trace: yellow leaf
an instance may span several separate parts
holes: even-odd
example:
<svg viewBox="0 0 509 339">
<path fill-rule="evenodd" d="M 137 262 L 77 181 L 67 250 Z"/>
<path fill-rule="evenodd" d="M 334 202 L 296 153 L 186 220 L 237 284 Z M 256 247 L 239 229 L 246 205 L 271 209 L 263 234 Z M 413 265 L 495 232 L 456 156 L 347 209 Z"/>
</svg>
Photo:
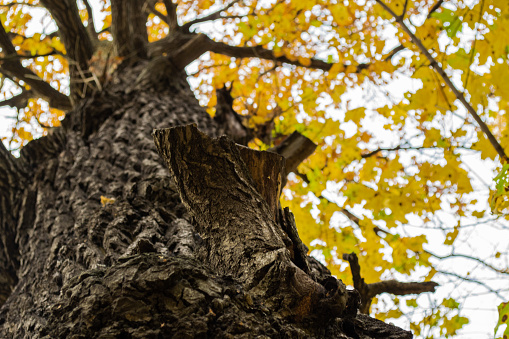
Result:
<svg viewBox="0 0 509 339">
<path fill-rule="evenodd" d="M 299 63 L 303 65 L 304 66 L 310 66 L 311 64 L 311 59 L 309 58 L 303 57 L 299 57 L 298 59 Z"/>
<path fill-rule="evenodd" d="M 345 113 L 345 122 L 352 121 L 356 123 L 357 124 L 359 124 L 361 119 L 363 119 L 365 116 L 365 109 L 364 107 L 360 107 L 349 111 Z"/>
<path fill-rule="evenodd" d="M 112 204 L 117 200 L 114 198 L 108 198 L 104 196 L 101 195 L 100 200 L 101 200 L 101 204 L 104 206 L 109 205 L 107 204 Z"/>
<path fill-rule="evenodd" d="M 445 245 L 452 245 L 455 240 L 457 237 L 459 233 L 459 226 L 456 226 L 452 232 L 448 232 L 446 236 L 446 238 L 444 242 Z"/>
</svg>

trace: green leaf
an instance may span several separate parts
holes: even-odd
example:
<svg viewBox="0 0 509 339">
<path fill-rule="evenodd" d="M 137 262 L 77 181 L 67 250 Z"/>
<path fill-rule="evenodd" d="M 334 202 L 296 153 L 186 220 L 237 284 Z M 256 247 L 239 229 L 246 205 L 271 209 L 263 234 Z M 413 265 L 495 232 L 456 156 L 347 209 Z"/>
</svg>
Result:
<svg viewBox="0 0 509 339">
<path fill-rule="evenodd" d="M 509 302 L 504 302 L 506 303 L 502 303 L 498 306 L 499 318 L 497 324 L 494 331 L 495 336 L 498 330 L 498 329 L 501 325 L 505 324 L 507 325 L 505 330 L 504 331 L 504 337 L 509 336 L 509 326 L 508 322 L 509 314 Z"/>
<path fill-rule="evenodd" d="M 466 51 L 462 48 L 448 58 L 447 63 L 452 67 L 456 69 L 460 69 L 463 70 L 467 69 L 470 65 L 470 54 L 466 53 Z"/>
<path fill-rule="evenodd" d="M 452 10 L 446 9 L 442 9 L 441 13 L 434 12 L 431 16 L 439 20 L 444 23 L 444 27 L 446 31 L 448 36 L 451 38 L 455 37 L 458 32 L 461 32 L 462 28 L 462 21 Z"/>
</svg>

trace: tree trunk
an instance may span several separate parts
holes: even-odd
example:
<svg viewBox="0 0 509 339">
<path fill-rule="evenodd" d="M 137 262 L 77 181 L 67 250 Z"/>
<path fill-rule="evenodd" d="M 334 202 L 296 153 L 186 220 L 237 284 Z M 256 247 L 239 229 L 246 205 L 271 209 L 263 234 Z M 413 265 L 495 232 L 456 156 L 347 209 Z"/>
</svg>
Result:
<svg viewBox="0 0 509 339">
<path fill-rule="evenodd" d="M 262 189 L 254 172 L 286 173 L 277 166 L 278 156 L 254 154 L 266 160 L 257 168 L 230 139 L 216 135 L 228 129 L 209 117 L 199 105 L 187 83 L 185 73 L 177 70 L 163 57 L 121 66 L 114 80 L 102 90 L 83 100 L 52 135 L 32 142 L 22 150 L 21 158 L 15 159 L 1 145 L 0 156 L 1 250 L 0 260 L 0 338 L 198 338 L 202 337 L 373 338 L 411 338 L 410 333 L 357 313 L 358 296 L 337 280 L 316 260 L 306 256 L 307 249 L 299 240 L 290 210 L 279 210 L 270 197 L 278 196 L 277 184 Z"/>
</svg>

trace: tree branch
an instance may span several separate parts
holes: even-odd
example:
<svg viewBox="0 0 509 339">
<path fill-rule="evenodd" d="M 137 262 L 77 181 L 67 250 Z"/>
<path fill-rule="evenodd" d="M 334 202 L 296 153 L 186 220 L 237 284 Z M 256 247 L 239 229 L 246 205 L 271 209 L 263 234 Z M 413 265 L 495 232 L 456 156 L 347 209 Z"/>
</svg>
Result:
<svg viewBox="0 0 509 339">
<path fill-rule="evenodd" d="M 31 87 L 35 95 L 40 97 L 49 102 L 50 106 L 60 109 L 65 110 L 72 108 L 72 105 L 68 97 L 52 87 L 30 70 L 23 67 L 18 59 L 14 59 L 12 60 L 5 60 L 0 67 L 0 71 L 8 76 L 8 77 L 20 79 Z M 0 21 L 0 47 L 2 47 L 3 52 L 9 55 L 13 55 L 17 54 L 15 48 L 10 40 L 8 35 L 5 30 L 2 23 Z"/>
<path fill-rule="evenodd" d="M 452 272 L 437 270 L 437 274 L 438 273 L 455 277 L 468 282 L 477 284 L 482 286 L 488 290 L 489 292 L 494 294 L 502 300 L 506 300 L 507 299 L 498 292 L 500 291 L 495 290 L 485 283 L 481 281 L 470 278 L 468 278 Z"/>
<path fill-rule="evenodd" d="M 268 150 L 274 152 L 283 156 L 286 160 L 285 169 L 285 173 L 284 178 L 291 172 L 295 171 L 298 165 L 308 157 L 313 154 L 317 146 L 313 141 L 296 131 L 294 131 L 291 135 L 286 138 L 282 143 Z"/>
<path fill-rule="evenodd" d="M 399 52 L 405 49 L 406 48 L 402 45 L 399 45 L 390 52 L 388 56 L 383 60 L 388 61 L 390 61 L 394 56 L 395 55 Z"/>
<path fill-rule="evenodd" d="M 498 273 L 503 274 L 509 274 L 509 269 L 503 269 L 492 266 L 494 265 L 489 264 L 483 260 L 480 259 L 475 257 L 463 254 L 458 254 L 452 253 L 448 255 L 442 256 L 437 255 L 427 250 L 425 252 L 436 258 L 441 260 L 445 259 L 454 258 L 458 258 L 458 257 L 467 259 L 475 261 L 492 270 Z"/>
<path fill-rule="evenodd" d="M 41 57 L 46 57 L 56 55 L 58 55 L 63 56 L 60 52 L 53 50 L 54 51 L 49 53 L 43 54 L 27 55 L 13 54 L 7 55 L 3 57 L 0 57 L 0 62 L 15 60 L 29 59 L 33 59 Z"/>
<path fill-rule="evenodd" d="M 428 292 L 434 292 L 436 287 L 440 285 L 435 282 L 430 281 L 426 282 L 401 282 L 394 280 L 387 280 L 385 281 L 369 284 L 370 294 L 374 297 L 379 294 L 384 293 L 390 293 L 396 295 L 401 295 L 418 294 Z"/>
<path fill-rule="evenodd" d="M 94 42 L 98 41 L 98 37 L 96 32 L 95 30 L 95 26 L 92 7 L 90 5 L 88 0 L 83 0 L 84 3 L 87 11 L 88 17 L 87 26 L 86 28 L 89 35 L 90 39 Z"/>
<path fill-rule="evenodd" d="M 169 25 L 168 17 L 166 16 L 155 8 L 155 4 L 154 6 L 147 7 L 147 9 L 148 11 L 156 16 L 164 22 Z"/>
<path fill-rule="evenodd" d="M 432 149 L 438 148 L 441 149 L 445 148 L 443 147 L 435 147 L 431 146 L 431 147 L 420 146 L 416 146 L 414 147 L 410 146 L 406 147 L 400 145 L 395 147 L 389 148 L 380 148 L 364 154 L 361 154 L 361 158 L 368 158 L 377 154 L 380 152 L 385 151 L 394 151 L 403 150 L 401 151 L 409 150 L 413 150 Z M 464 148 L 464 146 L 452 146 L 455 148 Z"/>
<path fill-rule="evenodd" d="M 132 0 L 128 1 L 120 0 L 111 0 L 112 24 L 112 33 L 118 56 L 123 57 L 131 57 L 136 56 L 143 59 L 147 57 L 147 51 L 148 35 L 146 27 L 147 16 L 144 10 L 145 0 Z"/>
<path fill-rule="evenodd" d="M 183 31 L 188 32 L 191 26 L 202 22 L 211 21 L 221 18 L 220 14 L 225 11 L 232 7 L 234 4 L 239 2 L 241 0 L 235 0 L 223 8 L 204 17 L 195 19 L 183 25 L 182 28 Z M 170 0 L 165 0 L 165 2 L 168 1 L 172 1 Z"/>
<path fill-rule="evenodd" d="M 401 15 L 400 16 L 401 20 L 403 20 L 406 13 L 407 8 L 408 4 L 408 0 L 405 0 L 404 7 Z"/>
<path fill-rule="evenodd" d="M 429 19 L 434 12 L 439 9 L 439 8 L 442 4 L 445 1 L 443 0 L 438 0 L 436 4 L 431 8 L 429 13 L 428 14 L 427 19 Z"/>
<path fill-rule="evenodd" d="M 361 305 L 360 309 L 361 313 L 368 314 L 372 300 L 376 296 L 382 293 L 390 293 L 396 295 L 401 295 L 418 294 L 426 292 L 434 292 L 438 284 L 434 282 L 401 282 L 394 280 L 388 280 L 375 283 L 367 284 L 361 276 L 360 271 L 360 267 L 357 256 L 354 252 L 349 254 L 343 254 L 343 259 L 349 262 L 353 280 L 354 286 L 359 292 L 361 296 Z"/>
<path fill-rule="evenodd" d="M 72 60 L 75 61 L 77 66 L 83 70 L 88 69 L 88 63 L 94 52 L 94 47 L 85 27 L 81 21 L 76 1 L 72 0 L 40 0 L 41 4 L 49 11 L 59 28 L 59 34 L 66 49 L 68 57 Z"/>
<path fill-rule="evenodd" d="M 492 145 L 501 159 L 501 162 L 505 163 L 509 163 L 509 158 L 505 153 L 503 148 L 491 132 L 489 128 L 480 117 L 472 106 L 468 102 L 463 95 L 454 85 L 443 69 L 428 51 L 426 47 L 422 43 L 410 30 L 403 21 L 401 17 L 395 14 L 385 3 L 380 0 L 376 0 L 377 3 L 381 5 L 384 9 L 394 17 L 396 21 L 401 27 L 406 34 L 410 37 L 412 42 L 418 47 L 421 52 L 428 60 L 430 64 L 441 77 L 445 83 L 451 90 L 459 101 L 460 101 L 477 123 Z"/>
<path fill-rule="evenodd" d="M 163 0 L 163 2 L 166 8 L 167 14 L 167 22 L 169 26 L 170 30 L 170 33 L 178 29 L 177 12 L 177 6 L 171 1 L 173 0 Z"/>
<path fill-rule="evenodd" d="M 17 6 L 21 6 L 36 7 L 42 7 L 38 4 L 22 3 L 16 2 L 12 2 L 14 3 L 4 4 L 0 5 L 0 7 L 9 8 Z"/>
<path fill-rule="evenodd" d="M 16 108 L 18 110 L 26 107 L 29 99 L 35 97 L 34 93 L 30 90 L 23 90 L 21 93 L 10 98 L 2 101 L 0 101 L 0 107 L 4 106 L 8 106 Z"/>
<path fill-rule="evenodd" d="M 309 65 L 305 65 L 297 60 L 291 60 L 285 56 L 276 57 L 273 51 L 266 49 L 261 46 L 247 47 L 241 47 L 233 46 L 220 42 L 216 42 L 207 37 L 205 44 L 206 50 L 216 53 L 238 58 L 259 58 L 273 61 L 277 63 L 284 63 L 297 66 L 315 69 L 319 69 L 325 71 L 329 71 L 334 64 L 328 63 L 318 59 L 312 58 L 311 57 Z M 360 64 L 356 66 L 356 73 L 359 73 L 363 70 L 368 68 L 370 64 Z"/>
<path fill-rule="evenodd" d="M 183 29 L 160 40 L 151 43 L 148 48 L 150 58 L 166 53 L 173 59 L 172 61 L 178 69 L 182 69 L 208 51 L 237 58 L 257 58 L 274 61 L 277 65 L 284 63 L 301 67 L 329 71 L 334 64 L 325 62 L 319 59 L 311 58 L 309 64 L 303 64 L 296 59 L 292 60 L 285 56 L 276 57 L 273 51 L 266 49 L 262 46 L 244 47 L 233 46 L 220 42 L 214 41 L 205 35 L 200 33 L 186 33 Z M 371 64 L 363 63 L 356 66 L 354 73 L 358 73 L 368 68 Z M 343 64 L 344 68 L 351 66 Z"/>
</svg>

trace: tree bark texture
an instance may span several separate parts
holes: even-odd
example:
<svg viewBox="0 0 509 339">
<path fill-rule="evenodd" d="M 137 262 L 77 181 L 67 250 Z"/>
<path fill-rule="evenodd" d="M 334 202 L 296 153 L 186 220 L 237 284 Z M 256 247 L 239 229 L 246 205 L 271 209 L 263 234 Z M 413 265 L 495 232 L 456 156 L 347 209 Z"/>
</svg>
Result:
<svg viewBox="0 0 509 339">
<path fill-rule="evenodd" d="M 254 162 L 245 160 L 239 147 L 229 138 L 217 134 L 225 129 L 207 115 L 199 105 L 186 81 L 186 75 L 165 58 L 125 63 L 107 87 L 80 102 L 52 135 L 30 143 L 17 160 L 0 147 L 0 240 L 0 338 L 252 338 L 256 337 L 271 338 L 411 338 L 410 333 L 357 313 L 359 296 L 331 276 L 327 269 L 307 255 L 307 249 L 299 239 L 291 212 L 274 206 L 282 178 L 265 185 Z M 263 171 L 275 177 L 285 172 L 276 154 L 262 155 Z"/>
</svg>

